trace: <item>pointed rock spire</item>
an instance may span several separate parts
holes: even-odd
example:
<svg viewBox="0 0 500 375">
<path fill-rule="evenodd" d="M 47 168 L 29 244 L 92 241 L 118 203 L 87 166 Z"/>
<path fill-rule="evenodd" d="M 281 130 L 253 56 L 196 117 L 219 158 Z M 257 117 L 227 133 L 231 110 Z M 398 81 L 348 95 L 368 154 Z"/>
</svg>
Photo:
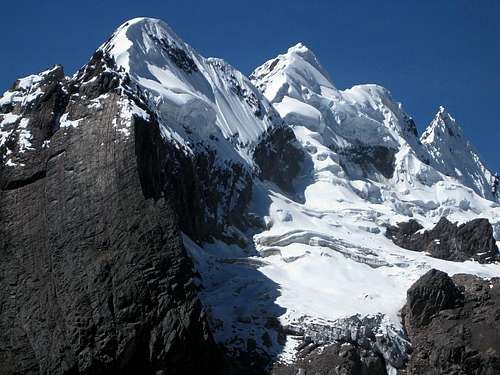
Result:
<svg viewBox="0 0 500 375">
<path fill-rule="evenodd" d="M 431 165 L 444 174 L 455 178 L 465 185 L 473 189 L 479 194 L 484 197 L 490 197 L 490 179 L 491 173 L 486 166 L 473 146 L 466 137 L 462 129 L 453 116 L 449 113 L 445 107 L 440 106 L 434 118 L 420 138 L 422 144 L 428 156 L 427 157 Z"/>
<path fill-rule="evenodd" d="M 439 139 L 443 140 L 451 137 L 455 138 L 459 138 L 463 139 L 463 142 L 467 142 L 464 136 L 462 129 L 455 119 L 447 110 L 444 106 L 439 106 L 438 110 L 434 118 L 424 132 L 421 137 L 421 142 L 425 144 L 435 142 Z"/>
</svg>

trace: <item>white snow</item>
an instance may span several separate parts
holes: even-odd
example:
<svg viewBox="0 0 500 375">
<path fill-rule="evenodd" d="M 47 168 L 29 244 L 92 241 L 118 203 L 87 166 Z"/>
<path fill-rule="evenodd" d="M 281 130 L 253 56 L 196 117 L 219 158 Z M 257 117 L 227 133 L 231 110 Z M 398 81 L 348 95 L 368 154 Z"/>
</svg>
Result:
<svg viewBox="0 0 500 375">
<path fill-rule="evenodd" d="M 9 114 L 4 114 L 0 115 L 2 119 L 1 118 L 0 125 L 0 147 L 5 143 L 8 138 L 12 133 L 14 129 L 6 130 L 4 129 L 9 125 L 11 125 L 18 121 L 18 120 L 20 116 L 18 115 L 7 113 Z"/>
<path fill-rule="evenodd" d="M 410 118 L 387 90 L 377 85 L 361 85 L 342 91 L 335 88 L 312 52 L 301 44 L 259 67 L 252 75 L 253 82 L 273 104 L 278 112 L 292 128 L 310 162 L 295 183 L 296 195 L 284 194 L 271 184 L 256 182 L 250 211 L 258 213 L 265 221 L 268 229 L 253 236 L 253 245 L 257 253 L 219 242 L 200 247 L 185 237 L 185 244 L 194 258 L 203 284 L 202 300 L 209 309 L 217 340 L 235 349 L 242 346 L 247 338 L 253 338 L 264 351 L 280 355 L 283 360 L 292 359 L 297 342 L 290 336 L 285 348 L 266 348 L 256 332 L 260 319 L 272 317 L 278 312 L 281 324 L 296 326 L 312 323 L 334 326 L 342 319 L 356 314 L 385 316 L 383 330 L 398 330 L 401 326 L 399 311 L 405 302 L 407 289 L 422 275 L 433 267 L 451 274 L 470 273 L 486 278 L 500 276 L 500 264 L 484 265 L 471 261 L 461 263 L 440 260 L 421 253 L 399 248 L 384 236 L 386 226 L 414 218 L 429 229 L 444 215 L 452 221 L 464 222 L 479 217 L 487 217 L 494 226 L 496 236 L 500 235 L 500 206 L 475 192 L 472 185 L 459 178 L 461 174 L 449 175 L 425 162 L 429 154 L 426 144 L 421 145 Z M 337 150 L 360 145 L 364 147 L 384 146 L 395 150 L 394 174 L 389 178 L 370 170 L 356 174 L 356 167 L 345 166 Z M 479 160 L 473 155 L 465 155 L 466 160 Z M 456 168 L 466 175 L 459 166 L 452 164 L 452 171 Z"/>
<path fill-rule="evenodd" d="M 61 116 L 60 120 L 60 124 L 59 124 L 61 128 L 70 128 L 68 127 L 76 128 L 80 125 L 78 124 L 84 119 L 69 120 L 68 117 L 69 113 L 65 113 Z"/>
<path fill-rule="evenodd" d="M 17 129 L 18 135 L 18 139 L 19 153 L 23 153 L 29 150 L 32 150 L 31 138 L 31 134 L 29 130 L 27 128 L 28 123 L 29 125 L 29 120 L 28 118 L 25 118 L 21 119 L 20 123 Z"/>
<path fill-rule="evenodd" d="M 6 91 L 0 99 L 0 107 L 9 104 L 13 104 L 20 103 L 21 105 L 25 105 L 31 102 L 43 94 L 43 93 L 39 86 L 40 83 L 46 75 L 52 72 L 56 69 L 58 69 L 58 65 L 52 68 L 44 71 L 38 74 L 25 77 L 18 80 L 13 91 Z"/>
<path fill-rule="evenodd" d="M 278 117 L 259 91 L 255 89 L 248 79 L 222 60 L 205 58 L 196 53 L 190 46 L 185 43 L 162 21 L 149 18 L 139 18 L 127 22 L 118 29 L 110 40 L 99 48 L 112 55 L 119 66 L 129 73 L 132 80 L 147 96 L 151 108 L 155 108 L 159 121 L 164 127 L 163 134 L 174 139 L 188 148 L 186 144 L 196 144 L 201 138 L 219 150 L 220 159 L 250 160 L 249 151 L 263 132 L 271 126 L 273 115 Z M 166 46 L 174 48 L 187 59 L 196 65 L 196 71 L 189 72 L 178 66 L 170 56 Z M 256 113 L 255 101 L 260 107 L 260 114 Z"/>
</svg>

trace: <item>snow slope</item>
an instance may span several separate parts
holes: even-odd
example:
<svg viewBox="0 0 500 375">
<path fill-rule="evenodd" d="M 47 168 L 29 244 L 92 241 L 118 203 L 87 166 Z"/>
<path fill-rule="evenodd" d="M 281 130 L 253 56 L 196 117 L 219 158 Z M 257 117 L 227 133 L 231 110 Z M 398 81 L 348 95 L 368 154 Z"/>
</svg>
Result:
<svg viewBox="0 0 500 375">
<path fill-rule="evenodd" d="M 137 18 L 124 23 L 100 49 L 113 57 L 119 67 L 129 74 L 132 81 L 146 97 L 162 123 L 166 136 L 179 142 L 188 148 L 200 141 L 206 142 L 219 151 L 219 157 L 237 160 L 242 157 L 248 160 L 249 150 L 256 142 L 261 134 L 270 127 L 281 122 L 274 109 L 245 76 L 221 59 L 205 58 L 200 55 L 178 37 L 167 24 L 160 20 L 148 18 Z"/>
<path fill-rule="evenodd" d="M 229 334 L 223 325 L 219 330 L 227 343 L 239 339 L 240 345 L 244 345 L 243 332 L 266 348 L 259 337 L 245 329 L 246 322 L 253 322 L 254 316 L 271 315 L 276 308 L 285 308 L 280 320 L 283 325 L 303 328 L 316 324 L 328 327 L 343 326 L 345 318 L 358 314 L 362 316 L 383 315 L 382 334 L 401 331 L 399 311 L 404 303 L 408 287 L 432 267 L 450 273 L 474 273 L 487 278 L 500 275 L 500 265 L 483 265 L 470 261 L 462 263 L 447 262 L 397 247 L 384 236 L 385 226 L 413 218 L 430 228 L 443 216 L 461 222 L 485 216 L 494 224 L 496 236 L 500 238 L 500 209 L 497 203 L 486 199 L 473 190 L 477 185 L 444 173 L 427 160 L 430 149 L 419 141 L 415 125 L 399 103 L 394 102 L 387 90 L 377 85 L 360 85 L 344 91 L 337 90 L 313 53 L 301 44 L 289 49 L 287 53 L 267 62 L 252 74 L 252 79 L 293 130 L 308 157 L 302 176 L 295 184 L 297 195 L 289 196 L 266 183 L 256 183 L 253 205 L 250 210 L 264 215 L 268 229 L 254 235 L 254 245 L 259 255 L 245 259 L 266 276 L 271 284 L 278 284 L 279 298 L 256 304 L 263 310 L 247 311 L 246 319 L 235 318 L 228 309 L 220 315 L 220 320 L 237 328 L 237 333 Z M 369 148 L 378 146 L 394 149 L 394 169 L 392 175 L 384 176 L 374 168 L 358 173 L 364 167 L 355 161 L 349 166 L 342 159 L 343 150 L 352 150 L 352 146 Z M 238 272 L 231 273 L 226 270 L 219 275 L 212 263 L 202 274 L 206 280 L 222 276 L 221 289 L 212 286 L 205 296 L 209 306 L 214 294 L 226 295 L 227 302 L 234 291 L 244 295 L 243 299 L 252 298 L 252 294 L 244 294 L 251 283 Z M 282 359 L 290 360 L 298 343 L 291 335 L 280 353 Z M 228 251 L 211 258 L 215 264 L 239 257 L 241 266 L 243 255 Z M 193 250 L 196 259 L 211 251 Z M 465 154 L 464 160 L 474 161 L 475 157 Z M 238 302 L 232 308 L 238 310 Z"/>
</svg>

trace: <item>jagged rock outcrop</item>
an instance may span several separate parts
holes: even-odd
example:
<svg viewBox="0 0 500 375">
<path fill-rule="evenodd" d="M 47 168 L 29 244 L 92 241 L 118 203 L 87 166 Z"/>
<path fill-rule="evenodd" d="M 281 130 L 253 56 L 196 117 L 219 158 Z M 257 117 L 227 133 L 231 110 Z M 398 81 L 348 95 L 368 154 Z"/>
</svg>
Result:
<svg viewBox="0 0 500 375">
<path fill-rule="evenodd" d="M 386 178 L 392 178 L 395 170 L 395 155 L 397 150 L 389 147 L 379 146 L 365 146 L 361 144 L 357 144 L 343 148 L 333 147 L 333 150 L 339 154 L 340 158 L 340 162 L 342 166 L 348 173 L 354 177 L 359 177 L 360 171 L 362 172 L 363 177 L 379 174 Z"/>
<path fill-rule="evenodd" d="M 178 209 L 165 194 L 155 195 L 158 185 L 165 191 L 163 180 L 155 178 L 163 172 L 162 147 L 166 147 L 152 113 L 140 108 L 139 100 L 126 92 L 127 75 L 110 71 L 106 57 L 98 53 L 72 80 L 65 78 L 60 67 L 17 83 L 0 109 L 2 120 L 9 117 L 11 124 L 0 151 L 3 161 L 0 167 L 0 249 L 2 256 L 0 267 L 0 374 L 133 374 L 139 371 L 146 374 L 172 373 L 189 374 L 208 370 L 216 371 L 223 362 L 222 354 L 213 340 L 193 280 L 193 265 L 183 246 Z"/>
<path fill-rule="evenodd" d="M 459 274 L 451 278 L 444 272 L 431 270 L 419 279 L 408 291 L 406 304 L 402 311 L 403 319 L 413 350 L 406 370 L 408 375 L 465 374 L 491 375 L 500 373 L 500 338 L 498 334 L 500 327 L 500 278 L 485 280 L 473 275 Z"/>
<path fill-rule="evenodd" d="M 286 191 L 293 191 L 292 181 L 299 174 L 304 158 L 304 153 L 299 146 L 292 129 L 286 126 L 278 126 L 265 133 L 264 133 L 256 147 L 253 155 L 255 162 L 260 167 L 260 177 L 265 180 L 270 180 Z"/>
<path fill-rule="evenodd" d="M 337 343 L 326 346 L 320 346 L 314 345 L 308 346 L 299 352 L 299 359 L 293 365 L 289 364 L 276 365 L 272 372 L 273 375 L 327 375 L 334 374 L 357 375 L 387 375 L 384 359 L 379 355 L 371 351 L 350 343 L 344 343 Z"/>
<path fill-rule="evenodd" d="M 433 229 L 421 232 L 422 226 L 415 220 L 388 227 L 386 231 L 386 236 L 391 239 L 397 245 L 410 250 L 427 252 L 432 256 L 437 258 L 454 261 L 462 261 L 473 259 L 483 263 L 490 263 L 498 260 L 498 249 L 496 245 L 496 241 L 493 235 L 493 228 L 487 219 L 475 219 L 463 224 L 459 225 L 452 223 L 443 216 Z"/>
<path fill-rule="evenodd" d="M 450 309 L 461 306 L 463 302 L 463 295 L 447 274 L 441 271 L 433 269 L 421 277 L 407 292 L 407 301 L 406 316 L 410 319 L 412 324 L 408 329 L 411 332 L 412 327 L 419 327 L 427 325 L 433 317 L 436 314 L 443 310 Z"/>
</svg>

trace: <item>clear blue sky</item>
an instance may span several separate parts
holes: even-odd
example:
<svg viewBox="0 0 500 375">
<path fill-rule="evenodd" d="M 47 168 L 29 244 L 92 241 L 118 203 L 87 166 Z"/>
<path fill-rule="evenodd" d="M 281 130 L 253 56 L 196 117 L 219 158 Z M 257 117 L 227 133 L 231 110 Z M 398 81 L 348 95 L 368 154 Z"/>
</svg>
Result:
<svg viewBox="0 0 500 375">
<path fill-rule="evenodd" d="M 231 1 L 153 0 L 132 1 L 102 0 L 68 1 L 19 0 L 3 2 L 0 17 L 1 48 L 0 69 L 0 88 L 3 92 L 18 77 L 42 70 L 56 63 L 62 64 L 69 75 L 85 63 L 95 49 L 125 20 L 139 16 L 148 16 L 163 19 L 186 41 L 204 55 L 222 57 L 245 73 L 299 41 L 303 42 L 314 51 L 338 88 L 346 88 L 359 83 L 377 83 L 387 87 L 415 119 L 420 130 L 430 121 L 440 104 L 446 106 L 459 122 L 491 168 L 500 170 L 500 0 L 469 0 L 313 1 L 235 0 Z"/>
</svg>

